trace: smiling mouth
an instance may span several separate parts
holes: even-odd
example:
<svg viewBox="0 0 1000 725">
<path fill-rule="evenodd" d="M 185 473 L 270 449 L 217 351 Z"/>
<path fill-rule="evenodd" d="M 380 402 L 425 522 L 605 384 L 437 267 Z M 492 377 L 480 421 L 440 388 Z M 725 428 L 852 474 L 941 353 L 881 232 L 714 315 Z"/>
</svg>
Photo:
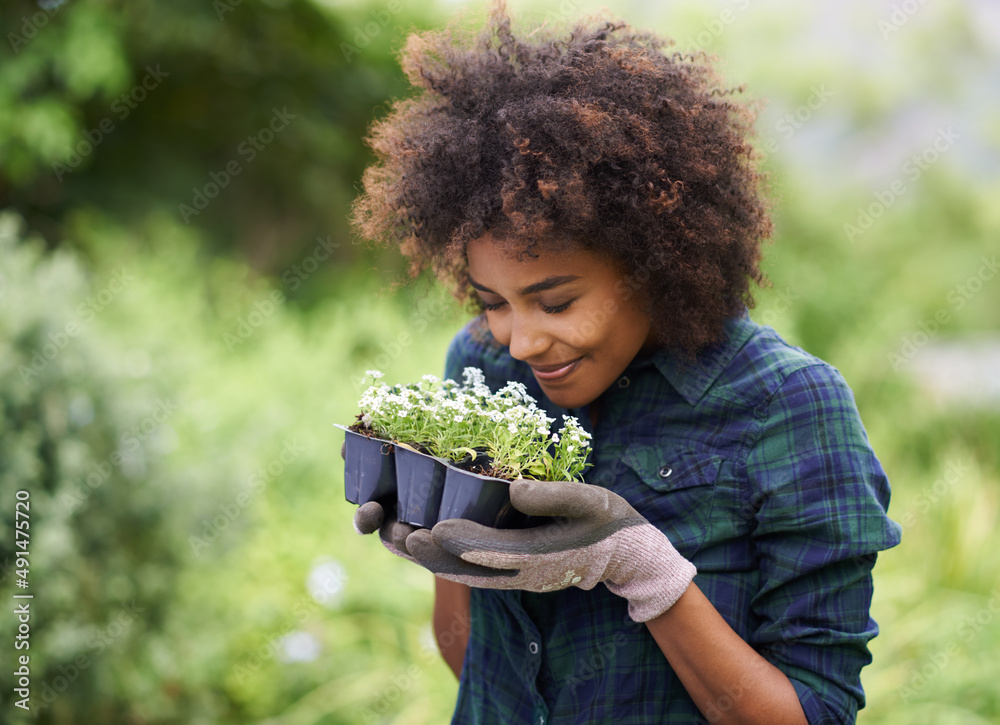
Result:
<svg viewBox="0 0 1000 725">
<path fill-rule="evenodd" d="M 554 382 L 562 379 L 566 377 L 576 369 L 583 358 L 578 358 L 569 362 L 546 366 L 532 366 L 532 370 L 539 381 L 550 382 Z"/>
</svg>

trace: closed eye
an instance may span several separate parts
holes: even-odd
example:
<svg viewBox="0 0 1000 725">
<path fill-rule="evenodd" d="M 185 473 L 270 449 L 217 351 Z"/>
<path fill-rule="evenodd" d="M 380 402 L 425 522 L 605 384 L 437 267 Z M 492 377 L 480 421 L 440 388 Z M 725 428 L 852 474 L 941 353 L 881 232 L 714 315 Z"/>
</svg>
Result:
<svg viewBox="0 0 1000 725">
<path fill-rule="evenodd" d="M 572 300 L 561 305 L 550 307 L 542 304 L 542 308 L 545 313 L 552 314 L 556 314 L 564 311 L 572 304 L 573 300 Z"/>
<path fill-rule="evenodd" d="M 566 310 L 573 302 L 573 300 L 557 306 L 540 305 L 544 313 L 551 314 L 557 314 Z M 481 307 L 486 311 L 496 311 L 503 307 L 507 302 L 490 303 L 480 300 Z"/>
</svg>

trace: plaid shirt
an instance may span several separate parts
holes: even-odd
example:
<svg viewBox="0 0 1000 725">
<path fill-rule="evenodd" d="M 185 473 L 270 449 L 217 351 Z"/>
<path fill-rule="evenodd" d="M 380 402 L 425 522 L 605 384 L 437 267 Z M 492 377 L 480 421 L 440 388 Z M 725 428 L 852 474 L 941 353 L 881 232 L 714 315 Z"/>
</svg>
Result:
<svg viewBox="0 0 1000 725">
<path fill-rule="evenodd" d="M 680 553 L 697 566 L 696 583 L 736 633 L 790 678 L 810 723 L 851 723 L 864 703 L 859 671 L 872 660 L 866 643 L 879 632 L 869 613 L 873 588 L 871 574 L 877 552 L 899 544 L 901 528 L 885 516 L 891 489 L 870 446 L 848 385 L 833 367 L 782 340 L 771 328 L 759 326 L 744 316 L 727 322 L 725 340 L 691 363 L 664 352 L 636 358 L 602 396 L 600 417 L 593 431 L 587 409 L 561 410 L 545 399 L 529 368 L 493 339 L 483 317 L 475 318 L 454 339 L 448 351 L 445 375 L 460 380 L 464 366 L 481 367 L 493 391 L 513 379 L 524 383 L 550 415 L 575 414 L 593 435 L 592 466 L 586 473 L 587 482 L 613 489 L 667 536 Z M 471 627 L 453 723 L 514 724 L 615 723 L 619 725 L 708 722 L 698 710 L 645 626 L 629 619 L 626 601 L 600 585 L 589 592 L 573 587 L 551 593 L 472 589 Z M 719 698 L 718 711 L 726 711 L 740 695 L 736 691 Z"/>
</svg>

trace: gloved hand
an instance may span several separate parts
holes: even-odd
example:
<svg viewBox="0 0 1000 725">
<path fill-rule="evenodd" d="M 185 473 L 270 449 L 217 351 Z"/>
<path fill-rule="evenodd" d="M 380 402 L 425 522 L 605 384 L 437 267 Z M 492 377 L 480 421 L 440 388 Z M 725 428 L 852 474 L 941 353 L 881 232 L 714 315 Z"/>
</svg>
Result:
<svg viewBox="0 0 1000 725">
<path fill-rule="evenodd" d="M 396 555 L 413 562 L 413 557 L 408 553 L 405 542 L 409 534 L 415 531 L 417 527 L 398 521 L 394 517 L 386 520 L 384 508 L 378 502 L 370 501 L 358 507 L 355 512 L 353 522 L 355 530 L 360 534 L 370 534 L 377 530 L 384 546 L 391 552 Z"/>
<path fill-rule="evenodd" d="M 553 522 L 535 528 L 515 530 L 494 529 L 461 518 L 439 522 L 431 530 L 417 529 L 405 537 L 404 548 L 417 562 L 443 578 L 476 587 L 544 592 L 575 586 L 588 590 L 603 581 L 611 592 L 628 599 L 630 617 L 637 622 L 649 621 L 670 608 L 689 586 L 696 573 L 694 565 L 679 554 L 664 534 L 639 514 L 623 498 L 603 487 L 573 482 L 548 482 L 520 479 L 511 483 L 510 494 L 513 507 L 529 515 L 557 517 Z"/>
</svg>

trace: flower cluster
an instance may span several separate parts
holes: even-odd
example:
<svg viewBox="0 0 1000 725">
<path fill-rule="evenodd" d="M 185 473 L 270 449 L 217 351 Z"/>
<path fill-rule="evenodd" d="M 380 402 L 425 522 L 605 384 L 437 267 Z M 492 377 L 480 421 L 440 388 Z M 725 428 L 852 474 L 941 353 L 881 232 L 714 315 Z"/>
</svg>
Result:
<svg viewBox="0 0 1000 725">
<path fill-rule="evenodd" d="M 473 459 L 484 454 L 491 460 L 494 474 L 510 480 L 519 476 L 545 480 L 581 480 L 590 446 L 590 436 L 575 417 L 563 416 L 564 424 L 558 433 L 551 433 L 552 418 L 539 408 L 522 383 L 511 382 L 495 393 L 490 392 L 481 369 L 470 367 L 464 369 L 462 384 L 428 375 L 416 383 L 390 386 L 378 381 L 383 376 L 378 370 L 367 371 L 372 383 L 359 400 L 361 424 L 384 438 L 425 449 L 430 454 L 454 461 Z"/>
</svg>

